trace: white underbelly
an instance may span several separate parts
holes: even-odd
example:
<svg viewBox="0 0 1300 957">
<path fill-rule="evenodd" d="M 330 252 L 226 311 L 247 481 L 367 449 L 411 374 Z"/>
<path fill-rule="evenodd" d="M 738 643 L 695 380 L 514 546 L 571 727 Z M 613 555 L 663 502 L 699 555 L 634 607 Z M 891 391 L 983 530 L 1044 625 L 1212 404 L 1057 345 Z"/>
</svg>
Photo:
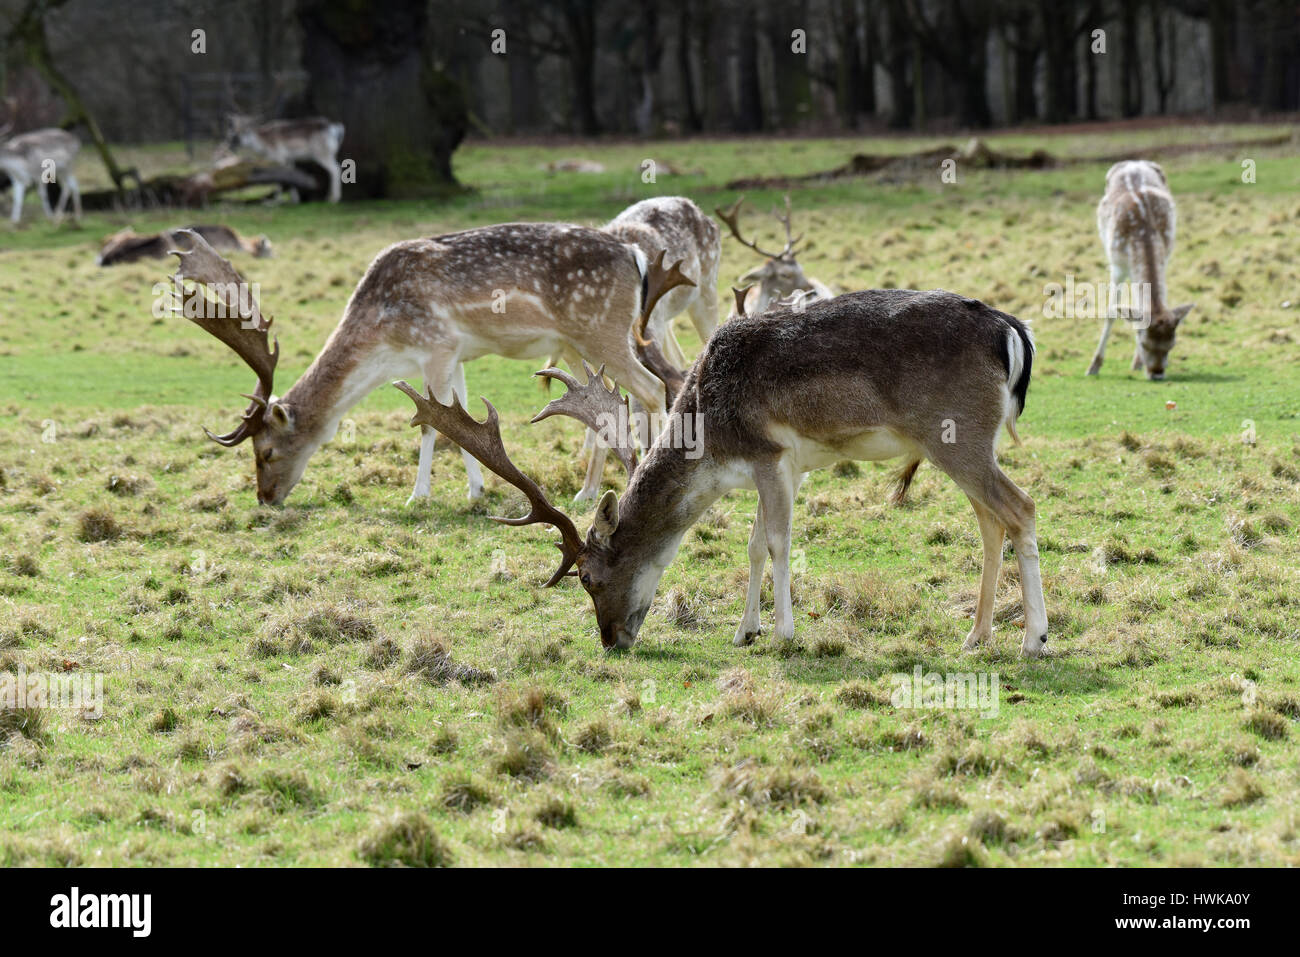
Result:
<svg viewBox="0 0 1300 957">
<path fill-rule="evenodd" d="M 787 427 L 778 427 L 770 430 L 771 438 L 787 449 L 786 455 L 798 471 L 807 472 L 826 467 L 843 460 L 871 461 L 884 460 L 910 454 L 921 455 L 920 447 L 912 440 L 884 427 L 872 428 L 833 443 L 827 443 L 804 436 Z"/>
</svg>

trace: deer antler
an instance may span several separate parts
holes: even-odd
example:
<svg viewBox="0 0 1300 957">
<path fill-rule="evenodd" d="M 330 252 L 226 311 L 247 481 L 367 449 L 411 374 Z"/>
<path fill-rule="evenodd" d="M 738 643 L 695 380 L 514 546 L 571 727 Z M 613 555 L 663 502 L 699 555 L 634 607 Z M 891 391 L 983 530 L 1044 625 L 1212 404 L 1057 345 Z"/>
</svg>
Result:
<svg viewBox="0 0 1300 957">
<path fill-rule="evenodd" d="M 789 241 L 789 232 L 788 215 L 786 220 L 787 234 L 787 244 L 779 254 L 767 251 L 758 246 L 755 241 L 746 240 L 740 232 L 738 221 L 739 211 L 745 199 L 742 195 L 732 206 L 725 210 L 720 207 L 715 208 L 715 213 L 728 227 L 733 237 L 743 245 L 762 256 L 773 259 L 782 259 L 792 252 L 794 244 Z"/>
<path fill-rule="evenodd" d="M 567 415 L 585 424 L 600 436 L 617 454 L 630 476 L 637 467 L 636 445 L 629 428 L 628 399 L 620 396 L 616 385 L 611 389 L 606 389 L 603 382 L 604 364 L 595 372 L 584 360 L 582 366 L 587 378 L 586 385 L 580 385 L 574 377 L 555 367 L 539 371 L 534 375 L 561 380 L 567 387 L 565 394 L 549 402 L 530 422 L 535 423 L 556 414 Z"/>
<path fill-rule="evenodd" d="M 248 285 L 231 264 L 217 253 L 202 236 L 192 230 L 179 230 L 179 234 L 188 234 L 192 244 L 192 249 L 168 251 L 178 256 L 179 264 L 175 277 L 178 283 L 189 279 L 197 285 L 183 296 L 184 315 L 231 348 L 258 376 L 254 394 L 243 394 L 251 401 L 240 424 L 226 435 L 217 435 L 205 429 L 208 437 L 227 448 L 236 445 L 262 430 L 268 402 L 273 393 L 273 375 L 279 356 L 278 338 L 273 349 L 268 347 L 268 332 L 272 321 L 263 318 L 255 298 L 248 290 Z M 213 309 L 200 287 L 204 287 L 216 296 L 223 308 Z"/>
<path fill-rule="evenodd" d="M 752 288 L 753 283 L 740 288 L 736 287 L 732 287 L 732 291 L 734 296 L 737 316 L 742 317 L 746 316 L 746 299 L 748 291 Z"/>
<path fill-rule="evenodd" d="M 792 238 L 792 228 L 791 221 L 792 213 L 790 196 L 787 192 L 784 197 L 785 214 L 783 216 L 774 209 L 773 216 L 783 225 L 786 237 L 785 247 L 778 258 L 783 258 L 792 253 L 797 245 L 802 239 L 804 234 L 800 233 L 797 237 Z"/>
<path fill-rule="evenodd" d="M 493 521 L 512 526 L 522 526 L 539 523 L 550 524 L 560 532 L 562 541 L 556 544 L 563 555 L 560 566 L 546 583 L 546 587 L 551 587 L 567 574 L 582 550 L 582 540 L 569 517 L 549 503 L 542 489 L 514 465 L 505 451 L 499 429 L 498 413 L 491 403 L 482 399 L 488 411 L 486 421 L 478 422 L 462 407 L 454 394 L 450 404 L 443 404 L 434 398 L 430 389 L 427 396 L 422 395 L 402 379 L 392 384 L 411 398 L 417 407 L 410 424 L 431 427 L 449 438 L 496 474 L 523 492 L 530 504 L 530 512 L 518 518 L 493 517 Z"/>
<path fill-rule="evenodd" d="M 666 404 L 670 409 L 684 383 L 684 375 L 666 358 L 657 344 L 645 335 L 647 324 L 659 300 L 670 290 L 681 285 L 695 286 L 695 282 L 680 271 L 681 261 L 665 269 L 664 262 L 667 250 L 662 250 L 649 266 L 645 277 L 646 291 L 639 319 L 633 330 L 636 350 L 639 360 L 664 383 L 666 394 Z"/>
</svg>

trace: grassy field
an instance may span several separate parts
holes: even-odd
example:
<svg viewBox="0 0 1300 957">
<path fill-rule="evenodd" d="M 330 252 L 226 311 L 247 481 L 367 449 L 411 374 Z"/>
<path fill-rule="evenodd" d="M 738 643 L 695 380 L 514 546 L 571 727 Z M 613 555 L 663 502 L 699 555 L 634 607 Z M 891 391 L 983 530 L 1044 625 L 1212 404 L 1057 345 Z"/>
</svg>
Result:
<svg viewBox="0 0 1300 957">
<path fill-rule="evenodd" d="M 280 511 L 255 506 L 251 449 L 221 450 L 200 429 L 233 425 L 251 373 L 184 319 L 153 317 L 154 287 L 171 273 L 167 262 L 96 268 L 97 239 L 129 220 L 96 214 L 81 231 L 48 226 L 31 204 L 24 229 L 0 228 L 0 670 L 103 677 L 103 712 L 0 710 L 0 864 L 864 864 L 1297 865 L 1300 578 L 1300 164 L 1295 146 L 1244 151 L 1226 146 L 1163 161 L 1181 210 L 1170 298 L 1195 302 L 1163 384 L 1129 373 L 1130 334 L 1119 328 L 1101 376 L 1084 378 L 1099 323 L 1044 316 L 1045 284 L 1106 280 L 1094 219 L 1105 162 L 1046 171 L 838 181 L 795 191 L 796 227 L 809 233 L 805 270 L 842 290 L 879 286 L 946 287 L 1032 321 L 1040 347 L 1018 447 L 1004 447 L 1003 468 L 1036 499 L 1052 656 L 1022 661 L 1015 561 L 1004 562 L 994 648 L 961 655 L 979 577 L 979 530 L 966 500 L 942 473 L 923 467 L 907 507 L 887 505 L 891 465 L 841 466 L 809 477 L 795 511 L 795 643 L 730 644 L 743 604 L 752 493 L 732 493 L 687 536 L 633 652 L 603 655 L 588 600 L 572 583 L 543 591 L 555 554 L 549 529 L 503 529 L 485 518 L 520 508 L 520 496 L 490 475 L 486 500 L 469 505 L 459 455 L 436 455 L 432 499 L 407 509 L 419 444 L 406 399 L 385 388 L 361 404 Z M 843 139 L 461 149 L 457 175 L 476 191 L 447 204 L 390 203 L 213 209 L 201 217 L 272 238 L 276 259 L 236 258 L 280 332 L 280 390 L 310 363 L 370 259 L 390 241 L 518 218 L 598 222 L 645 195 L 685 193 L 707 208 L 732 201 L 728 179 L 831 168 L 856 151 L 904 151 L 940 141 Z M 529 365 L 488 358 L 469 367 L 469 392 L 493 399 L 515 460 L 563 500 L 581 487 L 581 428 L 565 418 L 526 424 L 543 401 Z M 1075 157 L 1259 135 L 1255 127 L 1001 137 L 994 145 Z M 926 672 L 998 675 L 997 711 L 894 707 L 894 675 Z M 540 165 L 570 155 L 602 160 L 606 174 L 545 174 Z M 184 154 L 162 146 L 127 156 L 147 170 L 173 166 Z M 754 265 L 751 253 L 725 241 L 723 283 Z M 751 194 L 750 224 L 771 231 L 772 192 Z M 643 185 L 637 164 L 650 157 L 686 171 Z M 160 212 L 129 219 L 141 232 L 190 219 Z M 1242 183 L 1242 159 L 1256 161 L 1256 182 Z M 625 484 L 611 456 L 606 486 Z"/>
</svg>

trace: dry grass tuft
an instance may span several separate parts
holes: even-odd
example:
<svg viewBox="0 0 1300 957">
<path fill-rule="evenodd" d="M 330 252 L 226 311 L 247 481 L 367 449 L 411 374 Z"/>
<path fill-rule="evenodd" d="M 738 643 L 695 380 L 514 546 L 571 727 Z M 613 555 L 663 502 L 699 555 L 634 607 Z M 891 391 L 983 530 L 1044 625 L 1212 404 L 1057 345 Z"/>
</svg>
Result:
<svg viewBox="0 0 1300 957">
<path fill-rule="evenodd" d="M 495 674 L 453 661 L 444 643 L 438 638 L 427 636 L 416 640 L 408 653 L 404 668 L 405 673 L 419 675 L 432 684 L 442 685 L 453 680 L 466 685 L 490 684 L 496 680 Z"/>
<path fill-rule="evenodd" d="M 426 815 L 416 811 L 407 811 L 395 815 L 375 828 L 359 845 L 357 853 L 360 858 L 373 866 L 391 867 L 396 866 L 434 868 L 450 866 L 455 858 Z"/>
<path fill-rule="evenodd" d="M 79 516 L 77 537 L 81 542 L 94 543 L 115 541 L 122 537 L 124 531 L 113 514 L 105 509 L 99 508 L 86 511 Z"/>
</svg>

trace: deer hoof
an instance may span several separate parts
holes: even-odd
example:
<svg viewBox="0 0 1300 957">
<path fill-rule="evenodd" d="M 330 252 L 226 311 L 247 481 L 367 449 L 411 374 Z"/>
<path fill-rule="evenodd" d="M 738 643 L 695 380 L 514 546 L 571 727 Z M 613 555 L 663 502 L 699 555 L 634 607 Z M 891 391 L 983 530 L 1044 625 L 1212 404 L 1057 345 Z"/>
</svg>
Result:
<svg viewBox="0 0 1300 957">
<path fill-rule="evenodd" d="M 1101 360 L 1095 358 L 1085 374 L 1093 377 L 1098 374 L 1102 364 Z"/>
<path fill-rule="evenodd" d="M 992 631 L 987 631 L 981 632 L 973 628 L 963 643 L 962 650 L 965 652 L 970 652 L 978 650 L 980 646 L 991 639 L 992 635 Z"/>
<path fill-rule="evenodd" d="M 751 645 L 757 637 L 761 635 L 761 627 L 757 627 L 753 629 L 746 629 L 742 626 L 733 639 L 733 645 L 739 647 Z"/>
<path fill-rule="evenodd" d="M 1031 658 L 1037 658 L 1046 655 L 1047 634 L 1045 633 L 1036 639 L 1031 639 L 1027 634 L 1022 646 L 1022 657 Z"/>
</svg>

